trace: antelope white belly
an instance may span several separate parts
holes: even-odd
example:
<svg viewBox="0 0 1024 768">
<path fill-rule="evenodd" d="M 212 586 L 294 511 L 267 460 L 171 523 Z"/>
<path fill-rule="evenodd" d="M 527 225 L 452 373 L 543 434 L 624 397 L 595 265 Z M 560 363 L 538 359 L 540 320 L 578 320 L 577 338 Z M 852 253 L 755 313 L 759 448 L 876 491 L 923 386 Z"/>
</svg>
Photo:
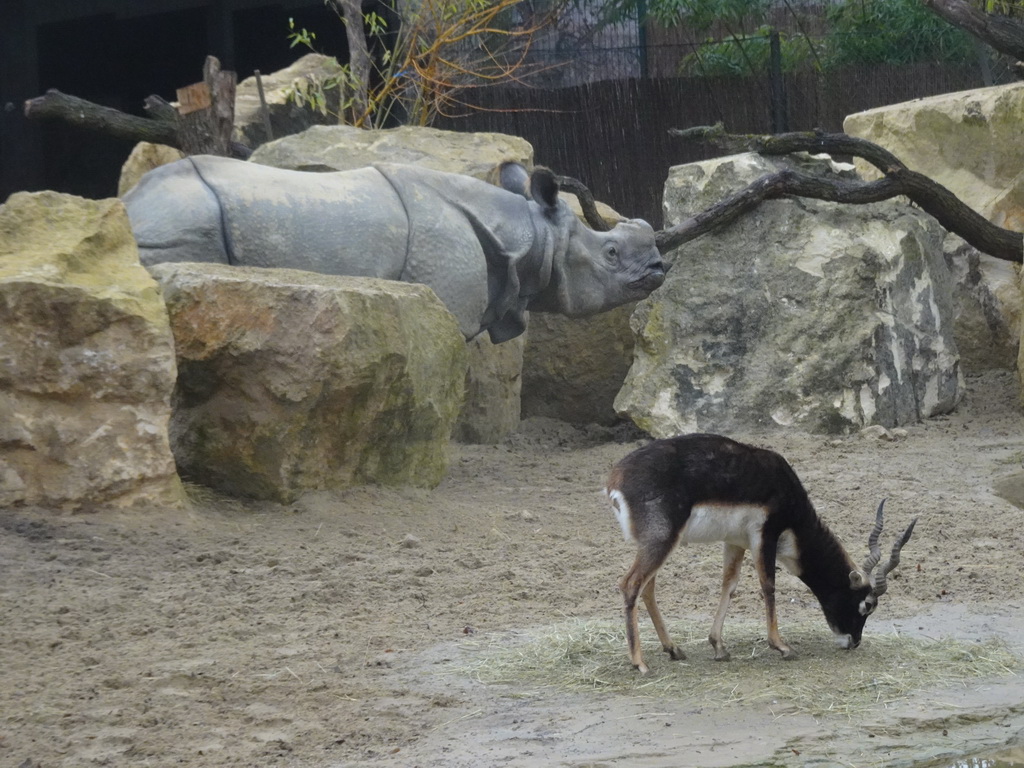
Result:
<svg viewBox="0 0 1024 768">
<path fill-rule="evenodd" d="M 747 505 L 701 504 L 693 507 L 686 523 L 681 532 L 680 540 L 685 543 L 701 543 L 724 542 L 748 549 L 752 548 L 754 542 L 759 542 L 767 511 L 761 506 Z"/>
<path fill-rule="evenodd" d="M 767 509 L 754 505 L 725 505 L 706 504 L 694 506 L 688 520 L 681 533 L 680 540 L 684 543 L 701 543 L 724 542 L 755 552 L 760 548 L 762 531 L 767 515 Z M 777 561 L 795 575 L 799 575 L 799 552 L 795 536 L 787 529 L 779 537 L 776 553 Z"/>
</svg>

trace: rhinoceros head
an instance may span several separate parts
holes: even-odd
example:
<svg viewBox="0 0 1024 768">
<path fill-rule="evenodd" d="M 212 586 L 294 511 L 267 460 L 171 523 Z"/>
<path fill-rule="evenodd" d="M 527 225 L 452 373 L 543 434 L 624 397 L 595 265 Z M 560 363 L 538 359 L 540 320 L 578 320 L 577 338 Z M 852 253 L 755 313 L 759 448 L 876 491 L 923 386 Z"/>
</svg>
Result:
<svg viewBox="0 0 1024 768">
<path fill-rule="evenodd" d="M 643 299 L 664 282 L 667 268 L 655 243 L 655 231 L 646 221 L 635 219 L 621 222 L 610 231 L 598 232 L 583 224 L 564 201 L 559 198 L 557 182 L 550 171 L 539 167 L 527 179 L 521 166 L 507 165 L 500 170 L 501 186 L 529 197 L 540 207 L 548 240 L 545 254 L 550 261 L 550 277 L 545 287 L 529 300 L 528 310 L 557 313 L 573 317 L 584 317 L 600 313 L 626 303 Z"/>
</svg>

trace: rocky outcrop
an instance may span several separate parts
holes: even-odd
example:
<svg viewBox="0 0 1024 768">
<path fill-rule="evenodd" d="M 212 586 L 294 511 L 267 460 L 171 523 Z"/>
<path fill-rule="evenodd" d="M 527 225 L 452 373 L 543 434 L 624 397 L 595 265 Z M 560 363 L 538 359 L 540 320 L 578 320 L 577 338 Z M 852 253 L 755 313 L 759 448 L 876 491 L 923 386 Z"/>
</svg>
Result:
<svg viewBox="0 0 1024 768">
<path fill-rule="evenodd" d="M 290 501 L 306 490 L 342 488 L 356 484 L 435 486 L 447 468 L 448 441 L 461 405 L 466 368 L 466 345 L 453 317 L 429 289 L 418 285 L 362 278 L 335 277 L 292 270 L 246 268 L 206 264 L 161 264 L 150 269 L 163 288 L 178 353 L 179 377 L 171 433 L 173 450 L 182 475 L 236 496 Z"/>
<path fill-rule="evenodd" d="M 496 165 L 508 159 L 530 167 L 533 162 L 533 149 L 525 139 L 496 133 L 463 133 L 423 127 L 404 127 L 380 130 L 365 130 L 349 126 L 315 126 L 299 134 L 282 138 L 261 146 L 250 158 L 252 162 L 288 169 L 319 171 L 352 170 L 377 162 L 400 163 L 467 175 L 486 180 Z"/>
<path fill-rule="evenodd" d="M 919 171 L 950 190 L 965 203 L 999 226 L 1024 233 L 1024 144 L 1020 140 L 1021 126 L 1024 122 L 1024 82 L 941 95 L 869 110 L 846 117 L 844 132 L 884 146 L 914 170 Z M 946 254 L 955 275 L 954 299 L 958 308 L 954 332 L 960 347 L 966 371 L 1015 367 L 1020 336 L 1021 292 L 1008 289 L 1021 268 L 982 254 L 953 237 L 949 241 Z M 867 179 L 879 176 L 877 169 L 858 161 L 858 169 Z"/>
<path fill-rule="evenodd" d="M 184 500 L 167 438 L 171 395 L 176 373 L 174 348 L 165 309 L 155 282 L 141 266 L 123 206 L 116 200 L 93 201 L 51 192 L 14 194 L 0 210 L 0 506 L 20 503 L 80 508 L 98 505 L 175 504 Z"/>
<path fill-rule="evenodd" d="M 260 147 L 250 159 L 255 162 L 282 168 L 322 171 L 349 170 L 380 162 L 406 163 L 489 180 L 496 166 L 507 159 L 532 166 L 533 148 L 524 139 L 500 134 L 462 133 L 419 127 L 408 127 L 369 131 L 346 126 L 312 127 L 298 135 L 283 138 Z M 470 366 L 467 378 L 465 407 L 454 435 L 457 440 L 474 443 L 496 443 L 516 429 L 519 422 L 523 340 L 497 345 L 478 339 L 471 343 Z"/>
<path fill-rule="evenodd" d="M 681 248 L 665 284 L 633 313 L 633 326 L 637 334 L 636 359 L 614 407 L 657 438 L 682 432 L 789 426 L 838 434 L 874 424 L 892 427 L 950 411 L 963 394 L 958 355 L 952 332 L 952 287 L 941 249 L 942 231 L 931 218 L 902 203 L 844 206 L 810 200 L 782 200 L 763 203 L 756 214 Z M 789 161 L 741 155 L 672 168 L 665 189 L 666 224 L 676 223 Z M 823 162 L 818 171 L 843 174 L 842 168 Z"/>
<path fill-rule="evenodd" d="M 273 137 L 278 138 L 298 133 L 314 125 L 337 124 L 340 96 L 338 88 L 322 88 L 326 84 L 343 73 L 343 68 L 334 57 L 311 53 L 302 57 L 289 67 L 270 74 L 261 74 Z M 263 121 L 257 81 L 255 75 L 239 81 L 236 90 L 234 132 L 233 139 L 251 148 L 257 147 L 269 141 Z M 310 90 L 322 90 L 326 99 L 324 112 L 313 109 L 307 98 L 302 104 L 294 97 L 297 90 L 304 93 Z"/>
<path fill-rule="evenodd" d="M 523 418 L 548 417 L 579 424 L 592 423 L 610 426 L 620 419 L 614 408 L 614 401 L 632 364 L 634 339 L 629 323 L 635 304 L 628 304 L 591 318 L 569 318 L 553 314 L 531 313 L 523 365 L 522 412 Z"/>
</svg>

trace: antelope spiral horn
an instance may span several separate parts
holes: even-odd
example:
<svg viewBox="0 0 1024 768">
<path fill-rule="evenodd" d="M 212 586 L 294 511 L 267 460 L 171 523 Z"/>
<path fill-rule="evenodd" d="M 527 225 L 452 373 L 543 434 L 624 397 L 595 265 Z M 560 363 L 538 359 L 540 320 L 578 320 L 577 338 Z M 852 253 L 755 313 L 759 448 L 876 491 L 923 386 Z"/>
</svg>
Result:
<svg viewBox="0 0 1024 768">
<path fill-rule="evenodd" d="M 900 561 L 900 552 L 904 545 L 908 542 L 911 537 L 917 518 L 914 518 L 902 535 L 893 545 L 890 557 L 878 575 L 873 579 L 872 590 L 876 597 L 881 596 L 887 590 L 887 574 L 896 568 Z"/>
<path fill-rule="evenodd" d="M 881 551 L 878 543 L 883 527 L 883 510 L 886 499 L 882 499 L 877 509 L 874 527 L 869 535 L 868 540 L 869 555 L 865 560 L 862 567 L 865 576 L 870 577 L 873 570 L 880 560 L 881 556 Z"/>
</svg>

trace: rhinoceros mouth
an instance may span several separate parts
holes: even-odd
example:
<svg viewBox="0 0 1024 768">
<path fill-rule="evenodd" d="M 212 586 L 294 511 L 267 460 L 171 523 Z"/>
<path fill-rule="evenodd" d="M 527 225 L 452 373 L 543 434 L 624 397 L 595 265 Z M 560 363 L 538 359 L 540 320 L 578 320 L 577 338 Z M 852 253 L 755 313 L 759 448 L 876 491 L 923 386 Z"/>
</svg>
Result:
<svg viewBox="0 0 1024 768">
<path fill-rule="evenodd" d="M 666 270 L 660 265 L 649 271 L 641 277 L 629 283 L 630 289 L 647 294 L 653 291 L 662 285 L 666 278 Z"/>
</svg>

